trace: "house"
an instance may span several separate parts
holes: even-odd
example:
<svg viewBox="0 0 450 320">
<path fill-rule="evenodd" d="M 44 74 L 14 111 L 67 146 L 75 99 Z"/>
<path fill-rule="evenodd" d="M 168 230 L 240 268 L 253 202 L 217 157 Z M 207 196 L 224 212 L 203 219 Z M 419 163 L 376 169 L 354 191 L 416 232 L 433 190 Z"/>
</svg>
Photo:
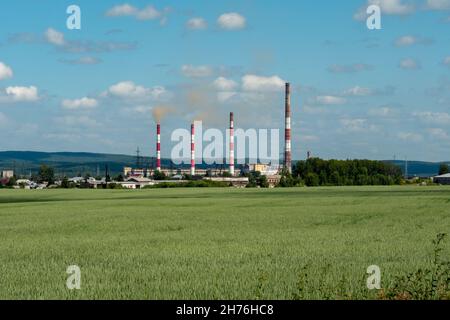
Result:
<svg viewBox="0 0 450 320">
<path fill-rule="evenodd" d="M 281 175 L 269 175 L 271 176 L 267 176 L 267 181 L 269 185 L 270 188 L 274 188 L 275 187 L 280 183 L 281 179 Z"/>
<path fill-rule="evenodd" d="M 212 177 L 208 178 L 204 178 L 203 180 L 211 181 L 215 182 L 219 182 L 228 183 L 234 187 L 241 188 L 245 188 L 249 183 L 249 178 L 245 177 L 234 177 L 230 178 L 224 177 Z"/>
<path fill-rule="evenodd" d="M 120 185 L 124 188 L 129 189 L 141 189 L 145 187 L 146 186 L 153 185 L 154 183 L 154 181 L 147 178 L 136 177 L 132 177 L 123 182 L 118 182 L 116 183 Z"/>
<path fill-rule="evenodd" d="M 14 171 L 12 170 L 3 170 L 1 176 L 1 178 L 10 179 L 8 178 L 13 178 L 14 176 Z"/>
<path fill-rule="evenodd" d="M 450 185 L 450 173 L 448 173 L 446 174 L 437 176 L 432 178 L 434 183 L 440 184 L 443 185 Z"/>
</svg>

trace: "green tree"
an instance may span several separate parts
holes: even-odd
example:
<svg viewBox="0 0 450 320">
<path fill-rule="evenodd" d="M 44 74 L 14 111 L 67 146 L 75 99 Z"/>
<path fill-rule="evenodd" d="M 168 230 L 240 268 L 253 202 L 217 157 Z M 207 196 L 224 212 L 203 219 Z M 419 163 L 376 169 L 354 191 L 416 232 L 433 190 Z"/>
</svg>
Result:
<svg viewBox="0 0 450 320">
<path fill-rule="evenodd" d="M 61 188 L 67 189 L 70 188 L 70 183 L 67 177 L 64 177 L 61 183 Z"/>
<path fill-rule="evenodd" d="M 330 183 L 336 186 L 342 185 L 341 184 L 341 179 L 340 175 L 338 171 L 334 171 L 331 176 L 330 179 Z"/>
<path fill-rule="evenodd" d="M 259 184 L 261 188 L 269 188 L 269 184 L 266 176 L 265 175 L 261 175 L 263 176 L 260 176 L 258 183 Z"/>
<path fill-rule="evenodd" d="M 448 165 L 443 163 L 443 164 L 440 165 L 439 171 L 439 175 L 443 175 L 446 174 L 450 172 L 449 167 Z"/>
<path fill-rule="evenodd" d="M 320 185 L 320 181 L 319 176 L 315 173 L 313 173 L 311 172 L 307 174 L 305 178 L 305 184 L 309 187 L 315 187 Z"/>
<path fill-rule="evenodd" d="M 118 182 L 123 182 L 124 180 L 124 178 L 122 174 L 120 174 L 113 179 Z"/>
<path fill-rule="evenodd" d="M 10 177 L 6 185 L 9 187 L 12 187 L 16 185 L 16 181 L 17 181 L 15 177 L 11 177 L 11 179 Z"/>
<path fill-rule="evenodd" d="M 38 176 L 38 181 L 39 183 L 46 182 L 50 185 L 54 184 L 55 178 L 54 170 L 52 167 L 45 165 L 41 165 L 39 169 Z"/>
<path fill-rule="evenodd" d="M 167 177 L 163 172 L 159 171 L 155 171 L 153 177 L 153 179 L 159 181 L 166 180 L 167 178 Z"/>
</svg>

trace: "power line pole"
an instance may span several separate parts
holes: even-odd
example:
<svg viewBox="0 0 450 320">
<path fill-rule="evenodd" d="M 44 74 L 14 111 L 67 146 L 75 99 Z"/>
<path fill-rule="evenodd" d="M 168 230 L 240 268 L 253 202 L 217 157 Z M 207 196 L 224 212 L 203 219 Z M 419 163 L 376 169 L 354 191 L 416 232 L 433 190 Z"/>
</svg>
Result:
<svg viewBox="0 0 450 320">
<path fill-rule="evenodd" d="M 406 155 L 405 160 L 405 179 L 408 179 L 408 159 Z"/>
</svg>

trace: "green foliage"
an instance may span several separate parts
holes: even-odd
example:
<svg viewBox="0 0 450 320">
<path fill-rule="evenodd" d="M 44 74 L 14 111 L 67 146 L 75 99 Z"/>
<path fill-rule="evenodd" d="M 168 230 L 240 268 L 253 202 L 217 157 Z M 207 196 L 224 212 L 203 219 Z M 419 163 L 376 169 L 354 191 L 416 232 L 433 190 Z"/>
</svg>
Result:
<svg viewBox="0 0 450 320">
<path fill-rule="evenodd" d="M 444 260 L 442 258 L 443 244 L 447 234 L 443 233 L 439 233 L 433 242 L 434 248 L 434 254 L 432 264 L 430 267 L 420 268 L 415 272 L 402 276 L 396 278 L 393 287 L 386 290 L 381 290 L 379 297 L 382 299 L 405 300 L 450 300 L 450 261 Z"/>
<path fill-rule="evenodd" d="M 17 181 L 15 177 L 11 177 L 11 179 L 10 177 L 6 185 L 8 187 L 12 187 L 16 185 L 16 181 Z"/>
<path fill-rule="evenodd" d="M 67 189 L 70 188 L 70 183 L 67 177 L 64 177 L 61 182 L 61 188 Z"/>
<path fill-rule="evenodd" d="M 448 173 L 450 172 L 449 167 L 447 164 L 441 164 L 439 170 L 439 175 L 443 175 Z"/>
<path fill-rule="evenodd" d="M 122 185 L 120 184 L 112 183 L 108 183 L 107 185 L 107 189 L 113 189 L 118 190 L 123 189 Z"/>
<path fill-rule="evenodd" d="M 114 181 L 121 182 L 125 181 L 124 180 L 124 178 L 122 174 L 117 175 L 114 179 Z"/>
<path fill-rule="evenodd" d="M 54 169 L 51 167 L 43 164 L 43 165 L 40 166 L 37 179 L 39 183 L 46 182 L 50 185 L 54 184 L 55 178 Z"/>
<path fill-rule="evenodd" d="M 247 186 L 247 188 L 258 188 L 256 187 L 264 188 L 268 188 L 269 186 L 269 184 L 266 176 L 261 175 L 261 172 L 251 172 L 249 173 L 243 175 L 243 176 L 248 178 L 249 179 L 249 183 Z"/>
<path fill-rule="evenodd" d="M 312 187 L 316 187 L 320 185 L 320 181 L 319 177 L 316 173 L 312 172 L 308 172 L 305 177 L 305 182 L 306 186 Z"/>
<path fill-rule="evenodd" d="M 402 181 L 402 173 L 400 168 L 394 165 L 379 161 L 363 160 L 347 160 L 343 161 L 337 160 L 330 160 L 328 161 L 317 158 L 313 158 L 306 161 L 300 161 L 293 167 L 293 176 L 304 181 L 307 186 L 344 186 L 357 185 L 361 186 L 372 185 L 389 185 L 400 184 Z"/>
<path fill-rule="evenodd" d="M 159 181 L 166 180 L 167 178 L 167 177 L 164 172 L 159 171 L 155 171 L 153 175 L 153 179 Z"/>
</svg>

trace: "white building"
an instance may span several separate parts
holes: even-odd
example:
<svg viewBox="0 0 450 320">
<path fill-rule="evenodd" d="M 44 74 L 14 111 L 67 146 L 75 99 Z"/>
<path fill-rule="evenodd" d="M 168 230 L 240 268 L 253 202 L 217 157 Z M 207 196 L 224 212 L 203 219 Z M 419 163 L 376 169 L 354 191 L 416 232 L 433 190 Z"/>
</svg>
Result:
<svg viewBox="0 0 450 320">
<path fill-rule="evenodd" d="M 450 173 L 442 175 L 434 177 L 433 178 L 433 182 L 439 184 L 446 185 L 450 185 Z"/>
<path fill-rule="evenodd" d="M 1 176 L 1 178 L 9 178 L 7 179 L 14 177 L 14 171 L 12 170 L 3 170 Z"/>
</svg>

